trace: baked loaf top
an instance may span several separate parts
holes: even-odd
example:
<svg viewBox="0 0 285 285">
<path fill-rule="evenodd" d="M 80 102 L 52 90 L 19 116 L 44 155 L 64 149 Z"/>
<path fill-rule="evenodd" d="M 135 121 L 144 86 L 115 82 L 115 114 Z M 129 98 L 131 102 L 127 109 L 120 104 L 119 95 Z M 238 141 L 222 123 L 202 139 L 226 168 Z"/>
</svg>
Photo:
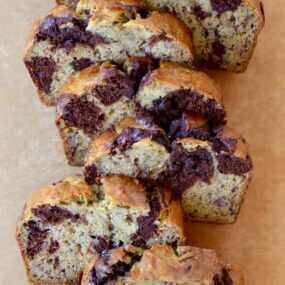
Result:
<svg viewBox="0 0 285 285">
<path fill-rule="evenodd" d="M 224 122 L 225 118 L 225 112 L 222 100 L 221 92 L 219 87 L 209 76 L 202 72 L 196 71 L 177 64 L 165 61 L 161 61 L 158 68 L 149 73 L 143 78 L 136 96 L 136 100 L 141 106 L 143 108 L 152 113 L 156 117 L 162 117 L 163 120 L 170 121 L 180 118 L 182 112 L 191 112 L 194 114 L 207 118 L 209 122 L 218 125 Z"/>
<path fill-rule="evenodd" d="M 154 246 L 150 249 L 144 251 L 138 248 L 131 246 L 127 246 L 103 252 L 100 256 L 94 257 L 86 268 L 83 275 L 81 285 L 105 284 L 109 282 L 113 284 L 141 284 L 153 282 L 160 282 L 166 284 L 179 284 L 184 281 L 187 284 L 199 284 L 212 285 L 216 284 L 227 285 L 231 284 L 236 285 L 240 285 L 244 284 L 243 276 L 240 270 L 236 266 L 224 265 L 220 262 L 214 250 L 203 249 L 187 246 L 181 246 L 174 249 L 169 246 Z"/>
<path fill-rule="evenodd" d="M 93 186 L 88 184 L 78 176 L 70 176 L 59 182 L 41 189 L 33 194 L 25 205 L 19 218 L 18 229 L 34 215 L 33 209 L 34 209 L 43 205 L 55 205 L 77 203 L 101 203 L 103 199 L 107 201 L 108 207 L 119 207 L 136 208 L 141 209 L 147 212 L 151 211 L 150 203 L 146 189 L 143 185 L 136 180 L 129 177 L 121 176 L 105 176 L 101 178 L 97 178 L 95 183 Z M 158 196 L 159 211 L 159 218 L 174 224 L 183 236 L 183 220 L 180 206 L 178 201 L 174 200 L 169 189 L 164 188 L 157 192 Z"/>
</svg>

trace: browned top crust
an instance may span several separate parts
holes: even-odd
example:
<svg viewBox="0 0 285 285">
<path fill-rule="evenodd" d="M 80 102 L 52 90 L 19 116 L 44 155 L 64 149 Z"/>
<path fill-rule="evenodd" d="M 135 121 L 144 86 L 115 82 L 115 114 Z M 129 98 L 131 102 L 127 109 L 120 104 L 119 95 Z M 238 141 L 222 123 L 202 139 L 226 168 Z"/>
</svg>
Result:
<svg viewBox="0 0 285 285">
<path fill-rule="evenodd" d="M 111 147 L 116 138 L 122 133 L 124 129 L 131 128 L 139 129 L 144 130 L 151 130 L 156 131 L 161 134 L 161 136 L 167 138 L 163 130 L 153 123 L 149 124 L 148 123 L 138 119 L 128 117 L 123 120 L 117 125 L 115 127 L 115 131 L 106 132 L 100 135 L 93 140 L 89 147 L 85 157 L 85 166 L 90 165 L 103 155 L 107 155 L 111 153 Z"/>
<path fill-rule="evenodd" d="M 228 265 L 223 265 L 219 260 L 214 250 L 204 249 L 188 246 L 179 246 L 175 249 L 167 245 L 156 245 L 144 251 L 138 248 L 131 246 L 127 246 L 110 250 L 94 257 L 85 269 L 81 284 L 86 285 L 92 271 L 96 271 L 96 276 L 100 278 L 101 270 L 108 272 L 118 264 L 123 263 L 129 266 L 125 267 L 126 272 L 118 279 L 119 276 L 115 274 L 112 277 L 113 284 L 130 284 L 142 282 L 197 282 L 205 284 L 224 284 L 243 285 L 244 283 L 242 272 L 236 266 Z M 136 256 L 136 260 L 130 259 L 130 256 Z M 127 271 L 131 268 L 129 273 Z"/>
<path fill-rule="evenodd" d="M 151 85 L 155 83 L 159 83 L 164 84 L 173 88 L 180 89 L 192 89 L 201 94 L 209 98 L 214 99 L 220 103 L 222 102 L 221 91 L 219 85 L 206 74 L 203 72 L 196 71 L 182 66 L 178 64 L 166 61 L 161 61 L 159 68 L 152 72 L 148 80 L 144 81 L 143 86 L 147 86 Z"/>
<path fill-rule="evenodd" d="M 190 61 L 194 60 L 193 59 L 192 37 L 190 32 L 183 22 L 181 21 L 175 16 L 169 13 L 161 13 L 154 11 L 145 18 L 142 18 L 139 13 L 135 13 L 134 19 L 131 19 L 123 24 L 122 19 L 126 16 L 123 9 L 119 9 L 112 7 L 108 7 L 104 6 L 95 10 L 90 19 L 89 24 L 87 30 L 91 31 L 96 29 L 97 24 L 106 20 L 111 23 L 112 22 L 122 22 L 122 28 L 144 28 L 151 31 L 163 34 L 168 37 L 178 42 L 187 50 L 189 55 L 191 56 Z"/>
<path fill-rule="evenodd" d="M 100 65 L 92 65 L 82 70 L 69 78 L 64 86 L 60 89 L 60 95 L 70 94 L 78 96 L 82 96 L 96 85 L 104 83 L 104 80 L 110 75 L 114 74 L 118 74 L 123 76 L 127 76 L 123 71 L 119 70 L 117 66 L 109 62 L 105 62 Z"/>
<path fill-rule="evenodd" d="M 171 246 L 161 246 L 157 245 L 148 250 L 145 251 L 141 261 L 140 267 L 133 267 L 129 280 L 132 282 L 146 280 L 144 281 L 157 280 L 161 280 L 169 282 L 188 282 L 196 280 L 207 283 L 211 283 L 215 274 L 219 271 L 220 263 L 216 255 L 215 251 L 186 246 L 177 248 L 177 255 Z"/>
<path fill-rule="evenodd" d="M 74 17 L 75 16 L 75 12 L 70 8 L 67 7 L 63 5 L 59 5 L 52 9 L 52 10 L 45 18 L 36 20 L 33 25 L 28 35 L 24 52 L 24 59 L 28 58 L 31 52 L 32 52 L 33 46 L 35 42 L 36 36 L 39 30 L 39 28 L 43 22 L 44 20 L 45 22 L 46 17 L 50 16 L 59 17 L 66 17 L 70 16 Z"/>
<path fill-rule="evenodd" d="M 67 178 L 59 182 L 41 189 L 33 194 L 32 195 L 26 204 L 23 210 L 22 214 L 19 219 L 19 227 L 29 219 L 33 215 L 31 210 L 41 205 L 47 204 L 51 205 L 55 205 L 63 202 L 68 203 L 80 201 L 89 201 L 94 199 L 93 190 L 91 186 L 87 184 L 84 180 L 79 177 L 74 175 Z"/>
<path fill-rule="evenodd" d="M 127 177 L 121 176 L 105 176 L 100 180 L 104 187 L 104 193 L 109 199 L 112 204 L 121 207 L 128 207 L 141 208 L 145 209 L 149 211 L 150 209 L 147 199 L 146 190 L 144 186 L 138 182 L 138 180 Z"/>
<path fill-rule="evenodd" d="M 182 21 L 181 21 L 175 16 L 169 13 L 161 13 L 154 11 L 146 18 L 141 18 L 138 14 L 135 20 L 132 20 L 126 23 L 125 26 L 130 27 L 144 27 L 149 30 L 165 34 L 166 36 L 178 41 L 188 49 L 189 53 L 193 55 L 192 41 L 192 37 L 190 32 L 187 28 Z"/>
<path fill-rule="evenodd" d="M 78 9 L 82 9 L 83 7 L 88 8 L 91 10 L 99 9 L 103 7 L 119 9 L 130 9 L 135 11 L 146 7 L 145 1 L 139 0 L 79 0 L 78 3 Z"/>
<path fill-rule="evenodd" d="M 118 134 L 114 131 L 109 131 L 111 132 L 105 132 L 101 135 L 97 137 L 93 141 L 90 145 L 86 154 L 85 159 L 85 166 L 86 166 L 90 165 L 100 157 L 106 155 L 110 154 L 111 151 L 110 151 L 112 144 L 116 138 Z"/>
</svg>

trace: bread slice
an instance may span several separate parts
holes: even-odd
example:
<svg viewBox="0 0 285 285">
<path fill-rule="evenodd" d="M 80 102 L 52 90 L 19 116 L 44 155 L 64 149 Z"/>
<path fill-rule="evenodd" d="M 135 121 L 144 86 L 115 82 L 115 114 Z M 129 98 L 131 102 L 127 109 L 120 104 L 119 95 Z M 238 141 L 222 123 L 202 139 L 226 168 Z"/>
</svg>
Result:
<svg viewBox="0 0 285 285">
<path fill-rule="evenodd" d="M 163 130 L 145 119 L 125 118 L 120 124 L 116 126 L 116 130 L 112 132 L 107 132 L 94 139 L 89 148 L 86 154 L 85 161 L 85 178 L 88 183 L 93 183 L 97 176 L 105 175 L 105 173 L 112 174 L 121 174 L 126 176 L 135 177 L 148 180 L 155 180 L 163 170 L 165 170 L 170 159 L 170 153 L 168 149 L 168 140 Z"/>
<path fill-rule="evenodd" d="M 82 285 L 119 284 L 137 284 L 141 285 L 148 284 L 195 285 L 243 285 L 244 281 L 243 274 L 237 266 L 222 263 L 218 258 L 214 250 L 204 249 L 188 246 L 181 246 L 174 248 L 167 246 L 155 246 L 146 250 L 127 245 L 127 246 L 105 251 L 100 255 L 95 256 L 85 268 L 81 284 Z"/>
<path fill-rule="evenodd" d="M 159 178 L 163 182 L 182 194 L 182 203 L 185 214 L 190 220 L 210 223 L 232 223 L 236 221 L 243 202 L 246 190 L 251 181 L 251 176 L 252 162 L 245 142 L 243 138 L 229 127 L 223 127 L 210 141 L 206 141 L 190 138 L 175 140 L 172 146 L 172 160 L 169 167 Z"/>
<path fill-rule="evenodd" d="M 184 240 L 182 212 L 180 202 L 172 199 L 168 189 L 147 189 L 137 181 L 126 177 L 110 176 L 100 179 L 92 186 L 87 185 L 83 180 L 76 176 L 72 176 L 40 190 L 34 194 L 27 203 L 24 208 L 17 227 L 17 238 L 26 267 L 29 280 L 35 284 L 78 284 L 80 274 L 87 263 L 94 255 L 103 251 L 120 245 L 131 244 L 147 247 L 157 243 L 181 244 Z"/>
<path fill-rule="evenodd" d="M 132 99 L 134 97 L 136 89 L 136 82 L 130 78 L 127 74 L 118 69 L 116 65 L 107 62 L 99 66 L 93 65 L 79 72 L 74 76 L 70 78 L 61 90 L 57 105 L 57 115 L 56 124 L 59 130 L 63 143 L 66 156 L 69 163 L 74 166 L 82 166 L 85 153 L 92 139 L 105 131 L 112 129 L 123 119 L 127 117 L 135 117 L 135 104 Z"/>
<path fill-rule="evenodd" d="M 164 59 L 188 65 L 193 61 L 191 36 L 183 23 L 171 14 L 165 13 L 153 12 L 147 15 L 142 15 L 124 5 L 118 6 L 102 7 L 86 17 L 78 14 L 65 6 L 58 6 L 45 18 L 35 23 L 28 41 L 24 57 L 25 64 L 37 88 L 41 100 L 47 105 L 55 105 L 58 97 L 58 92 L 70 75 L 97 62 L 111 61 L 122 64 L 129 57 L 141 57 L 150 56 L 157 59 Z"/>
<path fill-rule="evenodd" d="M 218 125 L 224 122 L 225 118 L 225 110 L 222 101 L 221 91 L 218 85 L 204 73 L 193 70 L 171 62 L 161 61 L 159 67 L 144 77 L 142 81 L 136 96 L 136 100 L 142 108 L 153 114 L 157 118 L 168 123 L 171 121 L 181 117 L 181 112 L 190 112 L 208 119 L 209 123 Z"/>
<path fill-rule="evenodd" d="M 162 138 L 156 141 L 152 135 L 137 137 L 131 135 L 139 127 L 134 125 L 133 119 L 126 119 L 116 128 L 117 132 L 104 133 L 93 141 L 87 153 L 84 172 L 86 181 L 92 183 L 97 176 L 112 174 L 124 175 L 138 178 L 152 184 L 163 185 L 170 188 L 181 196 L 183 208 L 187 217 L 194 221 L 221 223 L 233 223 L 236 219 L 243 201 L 246 190 L 251 180 L 252 162 L 244 139 L 229 127 L 219 127 L 208 131 L 206 135 L 202 132 L 204 138 L 200 137 L 199 128 L 209 128 L 200 126 L 198 121 L 192 130 L 194 123 L 187 126 L 191 128 L 183 133 L 168 146 L 164 144 Z M 194 132 L 194 137 L 189 137 Z M 195 121 L 194 116 L 191 121 Z"/>
<path fill-rule="evenodd" d="M 149 0 L 144 1 L 124 0 L 79 0 L 76 5 L 78 10 L 94 9 L 103 4 L 114 5 L 126 5 L 125 2 L 132 2 L 133 7 L 140 2 L 140 6 L 145 5 L 147 9 L 162 11 L 167 11 L 176 14 L 187 26 L 193 32 L 193 42 L 195 59 L 202 65 L 212 68 L 217 68 L 233 72 L 241 72 L 246 70 L 253 53 L 257 40 L 259 34 L 264 25 L 265 19 L 263 5 L 260 0 L 236 0 L 232 1 L 224 0 Z M 70 2 L 74 8 L 75 0 Z M 64 1 L 69 2 L 69 0 Z"/>
</svg>

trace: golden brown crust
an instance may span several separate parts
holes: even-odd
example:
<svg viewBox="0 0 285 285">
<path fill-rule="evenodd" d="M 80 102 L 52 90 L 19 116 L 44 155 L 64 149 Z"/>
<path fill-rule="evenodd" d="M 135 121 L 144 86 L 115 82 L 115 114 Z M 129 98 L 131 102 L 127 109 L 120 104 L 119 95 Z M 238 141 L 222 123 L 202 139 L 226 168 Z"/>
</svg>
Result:
<svg viewBox="0 0 285 285">
<path fill-rule="evenodd" d="M 101 135 L 97 137 L 96 138 L 90 145 L 88 149 L 87 153 L 85 157 L 85 166 L 88 166 L 92 164 L 100 157 L 106 154 L 106 155 L 110 153 L 110 147 L 113 142 L 116 138 L 117 136 L 116 132 L 106 132 Z"/>
<path fill-rule="evenodd" d="M 182 209 L 181 201 L 179 200 L 173 200 L 172 190 L 168 189 L 162 189 L 159 193 L 159 199 L 161 207 L 161 208 L 158 219 L 162 221 L 167 224 L 171 225 L 176 228 L 176 229 L 181 237 L 185 237 L 184 228 L 184 217 Z"/>
<path fill-rule="evenodd" d="M 166 36 L 178 41 L 188 50 L 189 54 L 193 54 L 192 39 L 191 33 L 181 20 L 180 20 L 175 16 L 171 14 L 167 13 L 160 13 L 156 11 L 153 11 L 150 16 L 146 18 L 142 18 L 139 16 L 134 20 L 132 20 L 126 23 L 125 26 L 132 27 L 141 26 L 153 31 L 165 34 Z"/>
<path fill-rule="evenodd" d="M 67 94 L 73 94 L 71 95 L 81 96 L 90 89 L 94 88 L 94 85 L 99 84 L 105 79 L 106 73 L 111 72 L 113 70 L 124 75 L 125 73 L 119 70 L 116 65 L 112 64 L 109 62 L 105 62 L 99 66 L 97 65 L 93 65 L 77 73 L 69 78 L 66 83 L 59 92 L 60 96 Z"/>
<path fill-rule="evenodd" d="M 98 9 L 104 7 L 121 9 L 125 9 L 129 7 L 143 8 L 146 6 L 144 1 L 138 0 L 80 0 L 78 5 L 83 4 L 88 5 L 92 5 L 94 9 Z"/>
<path fill-rule="evenodd" d="M 170 246 L 163 246 L 157 245 L 145 251 L 141 261 L 140 268 L 136 267 L 133 267 L 128 281 L 132 282 L 157 280 L 161 280 L 169 282 L 188 282 L 196 280 L 210 284 L 214 276 L 219 270 L 220 264 L 215 252 L 212 250 L 201 249 L 187 246 L 183 247 L 178 247 L 177 250 L 178 256 Z"/>
<path fill-rule="evenodd" d="M 106 197 L 110 200 L 111 204 L 121 207 L 141 208 L 149 211 L 150 209 L 147 199 L 146 191 L 145 187 L 136 180 L 128 177 L 122 176 L 106 176 L 101 179 L 101 181 L 103 184 Z"/>
<path fill-rule="evenodd" d="M 18 227 L 19 229 L 32 215 L 31 210 L 41 205 L 49 204 L 50 205 L 55 205 L 62 202 L 68 203 L 78 201 L 87 201 L 93 198 L 93 192 L 92 187 L 79 177 L 74 175 L 64 179 L 64 180 L 53 185 L 50 185 L 34 193 L 30 198 L 26 204 L 22 213 L 19 218 L 19 222 Z"/>
<path fill-rule="evenodd" d="M 178 89 L 192 89 L 206 97 L 214 99 L 221 103 L 222 99 L 220 88 L 210 77 L 203 72 L 198 72 L 182 66 L 178 64 L 166 61 L 161 61 L 159 68 L 154 71 L 146 82 L 144 82 L 144 86 L 151 85 L 155 83 L 161 83 L 167 86 Z"/>
</svg>

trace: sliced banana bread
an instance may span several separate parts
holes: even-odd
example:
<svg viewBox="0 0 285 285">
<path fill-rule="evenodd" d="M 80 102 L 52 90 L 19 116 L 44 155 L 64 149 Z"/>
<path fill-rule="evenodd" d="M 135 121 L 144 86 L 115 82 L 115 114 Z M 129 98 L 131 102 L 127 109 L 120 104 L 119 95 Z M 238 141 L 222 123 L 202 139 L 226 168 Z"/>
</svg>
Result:
<svg viewBox="0 0 285 285">
<path fill-rule="evenodd" d="M 225 112 L 219 86 L 210 78 L 205 73 L 196 71 L 171 62 L 161 61 L 159 67 L 145 76 L 142 81 L 136 96 L 136 100 L 142 108 L 153 114 L 157 118 L 168 123 L 173 120 L 181 117 L 182 112 L 188 112 L 205 117 L 210 123 L 219 125 L 225 121 Z"/>
<path fill-rule="evenodd" d="M 125 0 L 71 0 L 67 1 L 74 7 L 78 3 L 77 7 L 78 11 L 88 10 L 90 12 L 102 5 L 128 5 L 133 7 L 138 6 L 139 1 L 141 6 L 146 5 L 146 8 L 152 10 L 167 11 L 176 14 L 187 26 L 193 32 L 193 39 L 194 53 L 195 57 L 200 64 L 208 67 L 221 69 L 233 72 L 240 72 L 246 69 L 251 58 L 257 41 L 257 37 L 264 25 L 265 19 L 263 5 L 260 0 L 149 0 L 143 1 Z"/>
<path fill-rule="evenodd" d="M 90 186 L 77 176 L 72 176 L 36 192 L 26 204 L 20 217 L 17 229 L 17 238 L 26 267 L 29 280 L 35 284 L 78 284 L 80 273 L 88 262 L 95 254 L 116 246 L 127 244 L 133 244 L 145 247 L 158 243 L 180 244 L 184 242 L 182 209 L 179 202 L 171 198 L 170 190 L 164 189 L 147 189 L 135 180 L 127 177 L 111 176 L 98 179 L 94 185 Z"/>
<path fill-rule="evenodd" d="M 188 246 L 181 246 L 174 248 L 167 246 L 155 246 L 146 250 L 127 245 L 127 246 L 105 251 L 93 258 L 85 269 L 81 283 L 81 285 L 126 284 L 138 284 L 142 285 L 147 284 L 196 285 L 244 285 L 244 280 L 243 275 L 238 266 L 226 265 L 219 260 L 214 250 L 204 249 Z"/>
<path fill-rule="evenodd" d="M 79 72 L 74 76 L 70 78 L 61 90 L 57 105 L 57 116 L 56 123 L 62 139 L 66 156 L 69 163 L 75 166 L 82 166 L 85 153 L 92 139 L 107 130 L 113 129 L 116 124 L 126 117 L 135 116 L 135 105 L 132 99 L 135 94 L 136 88 L 136 82 L 130 78 L 127 74 L 120 70 L 114 65 L 107 62 L 99 66 L 93 65 Z"/>
<path fill-rule="evenodd" d="M 86 154 L 85 161 L 85 178 L 88 183 L 93 183 L 97 176 L 105 175 L 105 173 L 112 174 L 120 174 L 132 177 L 137 177 L 141 179 L 152 180 L 156 180 L 160 173 L 165 170 L 170 160 L 169 144 L 166 135 L 163 130 L 145 119 L 125 118 L 120 124 L 116 126 L 116 130 L 112 132 L 107 132 L 94 139 L 89 148 Z"/>
<path fill-rule="evenodd" d="M 112 174 L 117 174 L 135 177 L 148 182 L 166 186 L 181 195 L 183 208 L 188 218 L 194 221 L 225 223 L 232 223 L 237 218 L 247 187 L 251 180 L 251 174 L 252 164 L 246 144 L 243 138 L 228 127 L 218 127 L 207 132 L 203 141 L 197 132 L 199 122 L 188 125 L 189 129 L 169 145 L 166 146 L 162 130 L 159 131 L 159 137 L 151 132 L 143 131 L 143 135 L 138 136 L 132 135 L 142 128 L 134 124 L 134 119 L 126 119 L 116 128 L 116 132 L 108 132 L 98 137 L 91 144 L 86 156 L 84 175 L 87 182 L 92 183 L 97 176 Z M 190 130 L 194 124 L 194 131 Z M 192 121 L 196 120 L 192 116 Z"/>
<path fill-rule="evenodd" d="M 67 80 L 60 92 L 57 104 L 57 118 L 56 122 L 63 141 L 65 153 L 68 161 L 71 165 L 82 166 L 85 153 L 92 139 L 107 130 L 112 130 L 123 119 L 127 117 L 135 117 L 141 114 L 150 115 L 162 126 L 168 129 L 171 121 L 181 117 L 181 112 L 188 111 L 208 119 L 209 126 L 221 124 L 225 119 L 224 107 L 221 101 L 220 88 L 204 73 L 191 70 L 178 64 L 162 61 L 158 63 L 149 58 L 129 58 L 122 67 L 106 62 L 100 66 L 94 65 L 79 72 Z"/>
<path fill-rule="evenodd" d="M 140 57 L 150 56 L 157 59 L 165 59 L 184 64 L 191 64 L 193 60 L 192 49 L 192 40 L 187 28 L 180 20 L 171 14 L 155 12 L 146 15 L 142 15 L 124 5 L 107 7 L 103 6 L 84 18 L 65 6 L 58 6 L 45 18 L 35 23 L 28 41 L 24 57 L 25 64 L 38 90 L 39 95 L 43 102 L 48 105 L 56 104 L 59 91 L 70 75 L 89 66 L 95 62 L 102 62 L 110 60 L 116 63 L 122 63 L 129 57 L 135 56 Z"/>
</svg>

